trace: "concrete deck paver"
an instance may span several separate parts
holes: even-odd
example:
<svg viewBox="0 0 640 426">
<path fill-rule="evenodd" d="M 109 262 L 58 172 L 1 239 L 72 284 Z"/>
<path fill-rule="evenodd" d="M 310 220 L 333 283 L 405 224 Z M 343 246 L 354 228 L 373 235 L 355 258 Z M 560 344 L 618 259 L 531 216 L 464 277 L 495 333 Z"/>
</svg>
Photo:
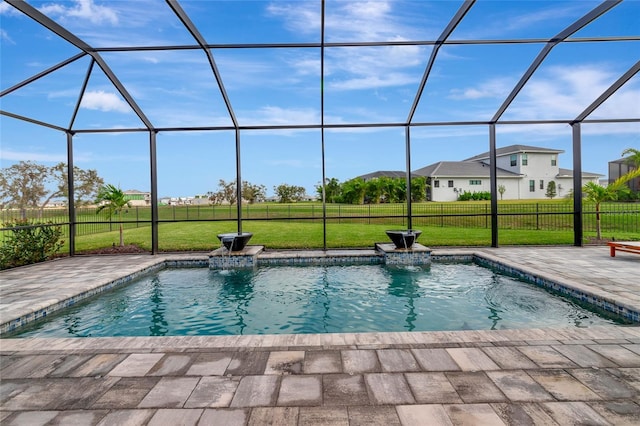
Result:
<svg viewBox="0 0 640 426">
<path fill-rule="evenodd" d="M 605 400 L 630 399 L 637 397 L 640 391 L 628 385 L 607 371 L 595 368 L 573 369 L 568 371 L 571 375 Z"/>
<path fill-rule="evenodd" d="M 628 401 L 607 401 L 605 402 L 590 402 L 589 405 L 599 414 L 613 424 L 619 426 L 635 426 L 640 424 L 640 406 L 634 402 Z"/>
<path fill-rule="evenodd" d="M 281 375 L 288 374 L 301 374 L 305 355 L 305 351 L 274 351 L 276 352 L 271 352 L 267 360 L 264 374 L 277 374 Z"/>
<path fill-rule="evenodd" d="M 199 425 L 213 425 L 236 426 L 245 426 L 248 420 L 250 411 L 247 409 L 206 409 L 201 417 Z"/>
<path fill-rule="evenodd" d="M 460 425 L 489 426 L 506 425 L 489 404 L 467 404 L 463 405 L 457 404 L 445 406 L 445 410 L 453 423 Z"/>
<path fill-rule="evenodd" d="M 339 351 L 310 351 L 306 353 L 303 368 L 305 374 L 342 373 L 341 356 Z"/>
<path fill-rule="evenodd" d="M 277 401 L 277 405 L 282 406 L 318 406 L 322 404 L 322 378 L 319 376 L 312 376 L 307 375 L 303 376 L 287 376 L 282 378 L 280 389 Z"/>
<path fill-rule="evenodd" d="M 331 374 L 323 376 L 323 397 L 324 405 L 329 406 L 364 405 L 370 404 L 367 390 L 365 385 L 364 376 L 360 375 L 342 374 Z"/>
<path fill-rule="evenodd" d="M 301 407 L 299 413 L 298 424 L 301 425 L 329 426 L 349 426 L 349 419 L 347 407 Z"/>
<path fill-rule="evenodd" d="M 121 362 L 112 370 L 108 374 L 112 376 L 121 377 L 131 377 L 144 376 L 163 358 L 164 354 L 160 353 L 148 354 L 131 354 Z"/>
<path fill-rule="evenodd" d="M 249 424 L 390 425 L 418 424 L 428 417 L 430 424 L 566 424 L 577 421 L 592 424 L 640 424 L 640 328 L 611 326 L 584 328 L 306 335 L 217 336 L 33 339 L 0 339 L 0 423 L 5 424 L 161 424 L 165 423 L 245 425 Z M 194 254 L 157 256 L 76 257 L 0 272 L 0 323 L 58 299 L 69 297 L 171 258 L 194 259 Z M 547 277 L 554 277 L 640 310 L 640 284 L 636 284 L 640 262 L 637 256 L 608 256 L 607 248 L 540 247 L 472 250 Z M 449 253 L 469 253 L 468 249 L 447 250 Z"/>
<path fill-rule="evenodd" d="M 249 420 L 248 426 L 261 426 L 268 425 L 297 426 L 298 422 L 299 407 L 260 407 L 252 410 Z"/>
<path fill-rule="evenodd" d="M 163 377 L 149 392 L 137 407 L 144 408 L 162 408 L 183 407 L 199 381 L 198 377 Z"/>
<path fill-rule="evenodd" d="M 48 423 L 49 426 L 60 425 L 58 426 L 73 425 L 95 425 L 110 412 L 107 410 L 79 410 L 75 411 L 69 410 L 71 411 L 61 411 L 53 420 Z"/>
<path fill-rule="evenodd" d="M 181 355 L 167 355 L 151 368 L 147 375 L 156 376 L 172 376 L 182 374 L 187 370 L 191 362 L 191 358 L 189 356 Z"/>
<path fill-rule="evenodd" d="M 412 350 L 417 360 L 423 369 L 427 371 L 445 371 L 460 370 L 459 365 L 455 362 L 446 349 L 438 348 L 433 349 L 414 349 Z"/>
<path fill-rule="evenodd" d="M 607 426 L 612 424 L 609 422 L 584 402 L 548 402 L 543 404 L 544 408 L 548 411 L 557 423 L 561 425 L 566 425 L 570 424 L 579 425 L 607 425 Z"/>
<path fill-rule="evenodd" d="M 608 359 L 619 366 L 624 367 L 640 367 L 640 359 L 637 354 L 627 349 L 616 344 L 602 344 L 598 345 L 588 345 L 586 347 L 595 352 Z"/>
<path fill-rule="evenodd" d="M 410 372 L 405 374 L 408 383 L 417 403 L 426 404 L 463 403 L 456 391 L 443 372 L 426 372 L 420 373 Z"/>
<path fill-rule="evenodd" d="M 576 364 L 582 367 L 586 367 L 590 366 L 603 368 L 616 366 L 616 364 L 604 357 L 582 345 L 557 345 L 552 347 Z"/>
<path fill-rule="evenodd" d="M 147 410 L 119 410 L 113 411 L 108 414 L 99 422 L 97 426 L 127 425 L 128 426 L 146 425 L 155 413 L 155 410 L 145 409 Z"/>
<path fill-rule="evenodd" d="M 269 406 L 275 405 L 277 394 L 277 388 L 279 384 L 279 376 L 267 376 L 244 376 L 241 380 L 231 403 L 231 407 L 246 407 Z"/>
<path fill-rule="evenodd" d="M 536 403 L 492 403 L 491 406 L 499 417 L 508 425 L 527 426 L 531 426 L 535 425 L 540 426 L 558 426 L 558 424 L 543 407 Z"/>
<path fill-rule="evenodd" d="M 156 386 L 161 377 L 129 378 L 121 378 L 117 383 L 116 383 L 98 399 L 92 404 L 91 408 L 96 409 L 104 408 L 115 409 L 132 409 L 137 407 L 145 396 Z"/>
<path fill-rule="evenodd" d="M 519 402 L 531 402 L 550 401 L 555 399 L 546 391 L 525 372 L 521 370 L 514 370 L 512 371 L 491 371 L 486 373 L 487 375 L 505 395 L 510 401 Z"/>
<path fill-rule="evenodd" d="M 367 407 L 359 406 L 354 406 L 348 408 L 350 426 L 400 426 L 401 424 L 395 407 L 391 406 L 371 406 Z"/>
<path fill-rule="evenodd" d="M 492 360 L 496 364 L 502 369 L 531 369 L 538 368 L 537 365 L 514 347 L 500 347 L 492 346 L 482 348 L 482 351 L 488 355 Z"/>
<path fill-rule="evenodd" d="M 382 372 L 396 372 L 419 371 L 421 370 L 419 365 L 408 349 L 385 349 L 376 351 L 380 362 Z"/>
<path fill-rule="evenodd" d="M 226 353 L 217 353 L 202 353 L 197 355 L 186 373 L 187 375 L 214 376 L 220 376 L 224 375 L 232 359 L 232 354 Z"/>
<path fill-rule="evenodd" d="M 380 372 L 381 368 L 375 350 L 345 350 L 340 354 L 342 355 L 343 371 L 349 374 L 358 374 L 376 372 Z"/>
<path fill-rule="evenodd" d="M 518 349 L 521 352 L 540 367 L 543 368 L 574 368 L 578 366 L 569 359 L 557 351 L 551 346 L 538 344 L 541 342 L 536 342 L 536 346 L 519 346 Z"/>
<path fill-rule="evenodd" d="M 508 399 L 488 376 L 483 372 L 450 372 L 445 374 L 454 388 L 458 393 L 463 402 L 468 403 L 499 402 L 507 401 Z"/>
<path fill-rule="evenodd" d="M 373 404 L 382 405 L 397 404 L 407 404 L 416 403 L 408 385 L 403 375 L 399 374 L 383 373 L 372 373 L 365 375 L 365 382 L 369 390 L 370 399 Z"/>
<path fill-rule="evenodd" d="M 413 405 L 397 406 L 397 412 L 402 425 L 418 425 L 426 423 L 428 421 L 429 425 L 438 426 L 453 426 L 452 422 L 443 406 L 438 404 L 431 404 L 427 405 Z"/>
<path fill-rule="evenodd" d="M 215 408 L 220 407 L 229 407 L 234 395 L 240 381 L 240 377 L 230 377 L 206 376 L 201 378 L 193 391 L 184 405 L 186 408 L 207 407 Z"/>
<path fill-rule="evenodd" d="M 564 370 L 538 370 L 528 372 L 535 380 L 558 400 L 563 401 L 583 401 L 600 400 L 599 396 Z"/>
<path fill-rule="evenodd" d="M 203 411 L 202 409 L 158 409 L 150 420 L 147 426 L 164 426 L 169 425 L 192 426 L 197 425 Z"/>
<path fill-rule="evenodd" d="M 446 350 L 453 359 L 460 367 L 461 370 L 466 371 L 491 370 L 495 370 L 499 368 L 480 348 L 450 348 Z"/>
</svg>

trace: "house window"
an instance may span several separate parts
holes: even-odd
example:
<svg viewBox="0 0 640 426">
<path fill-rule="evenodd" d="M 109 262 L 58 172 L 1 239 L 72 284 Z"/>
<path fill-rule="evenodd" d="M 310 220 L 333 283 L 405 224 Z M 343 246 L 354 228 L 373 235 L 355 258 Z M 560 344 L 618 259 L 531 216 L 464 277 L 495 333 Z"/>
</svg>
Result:
<svg viewBox="0 0 640 426">
<path fill-rule="evenodd" d="M 512 154 L 510 157 L 510 165 L 513 167 L 517 166 L 517 154 Z"/>
<path fill-rule="evenodd" d="M 453 186 L 454 188 L 454 182 L 453 180 L 449 180 L 448 183 L 448 187 L 452 188 Z"/>
<path fill-rule="evenodd" d="M 556 166 L 557 164 L 557 159 L 555 154 L 551 156 L 551 166 Z"/>
<path fill-rule="evenodd" d="M 524 154 L 523 152 L 521 160 L 522 162 L 522 166 L 527 166 L 528 164 L 528 156 L 525 152 Z"/>
<path fill-rule="evenodd" d="M 469 180 L 469 185 L 481 185 L 482 183 L 482 181 L 480 180 Z"/>
<path fill-rule="evenodd" d="M 434 180 L 433 185 L 434 183 L 434 188 L 439 188 L 440 184 L 439 186 L 440 183 L 439 180 Z"/>
<path fill-rule="evenodd" d="M 535 192 L 535 180 L 529 180 L 529 191 L 531 192 Z"/>
<path fill-rule="evenodd" d="M 539 183 L 539 187 L 542 191 L 544 188 L 544 180 L 540 180 Z"/>
</svg>

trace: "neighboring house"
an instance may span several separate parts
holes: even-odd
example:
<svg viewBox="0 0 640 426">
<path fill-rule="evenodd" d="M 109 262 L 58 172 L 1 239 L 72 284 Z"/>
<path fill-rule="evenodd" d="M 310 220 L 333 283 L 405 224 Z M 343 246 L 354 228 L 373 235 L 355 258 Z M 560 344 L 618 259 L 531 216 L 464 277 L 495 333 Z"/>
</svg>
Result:
<svg viewBox="0 0 640 426">
<path fill-rule="evenodd" d="M 617 160 L 609 162 L 608 165 L 608 182 L 611 183 L 619 178 L 624 175 L 635 169 L 635 166 L 629 162 L 628 158 L 622 158 Z M 636 178 L 628 182 L 627 184 L 630 189 L 635 192 L 640 190 L 640 178 Z"/>
<path fill-rule="evenodd" d="M 558 158 L 563 150 L 521 145 L 511 145 L 496 150 L 497 184 L 505 188 L 502 200 L 523 199 L 542 199 L 546 197 L 547 186 L 550 181 L 555 181 L 557 197 L 567 196 L 573 188 L 573 176 L 571 170 L 560 168 Z M 426 198 L 431 201 L 455 201 L 462 192 L 490 192 L 490 180 L 489 151 L 461 161 L 441 161 L 413 171 L 412 175 L 426 177 L 428 185 Z M 598 183 L 601 174 L 582 172 L 582 184 L 593 182 Z M 360 177 L 378 177 L 387 172 L 375 172 Z"/>
<path fill-rule="evenodd" d="M 128 190 L 123 192 L 125 197 L 129 202 L 131 207 L 140 206 L 149 206 L 151 199 L 151 192 L 144 192 L 136 190 Z"/>
<path fill-rule="evenodd" d="M 378 171 L 359 176 L 357 176 L 365 181 L 381 177 L 400 178 L 406 178 L 406 172 L 402 171 Z"/>
</svg>

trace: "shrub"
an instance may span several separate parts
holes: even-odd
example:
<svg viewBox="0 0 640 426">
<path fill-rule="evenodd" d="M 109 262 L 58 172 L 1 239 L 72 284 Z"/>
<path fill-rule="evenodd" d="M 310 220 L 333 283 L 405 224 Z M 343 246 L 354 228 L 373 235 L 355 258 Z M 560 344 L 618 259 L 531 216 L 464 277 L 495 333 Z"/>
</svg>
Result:
<svg viewBox="0 0 640 426">
<path fill-rule="evenodd" d="M 54 225 L 50 222 L 46 223 L 31 222 L 27 219 L 3 224 L 5 231 L 4 241 L 0 249 L 0 269 L 6 269 L 44 261 L 51 257 L 60 250 L 64 242 L 61 240 L 62 230 L 59 226 Z"/>
<path fill-rule="evenodd" d="M 463 191 L 465 192 L 460 193 L 458 197 L 458 201 L 468 201 L 472 200 L 476 201 L 485 200 L 491 200 L 491 196 L 490 192 L 486 191 L 480 192 L 474 192 L 472 193 L 468 191 Z"/>
</svg>

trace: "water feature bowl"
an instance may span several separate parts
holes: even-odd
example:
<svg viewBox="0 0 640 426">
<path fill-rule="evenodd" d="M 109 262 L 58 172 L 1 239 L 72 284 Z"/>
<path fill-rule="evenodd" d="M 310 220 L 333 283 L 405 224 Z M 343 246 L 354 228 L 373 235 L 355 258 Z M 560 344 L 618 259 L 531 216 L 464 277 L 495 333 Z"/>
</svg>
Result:
<svg viewBox="0 0 640 426">
<path fill-rule="evenodd" d="M 218 234 L 217 237 L 228 251 L 239 251 L 243 250 L 246 245 L 249 241 L 254 233 L 244 232 L 242 233 L 230 233 Z"/>
<path fill-rule="evenodd" d="M 410 230 L 390 230 L 386 231 L 386 233 L 392 241 L 397 249 L 407 249 L 411 248 L 413 244 L 421 234 L 423 232 L 419 230 Z"/>
</svg>

